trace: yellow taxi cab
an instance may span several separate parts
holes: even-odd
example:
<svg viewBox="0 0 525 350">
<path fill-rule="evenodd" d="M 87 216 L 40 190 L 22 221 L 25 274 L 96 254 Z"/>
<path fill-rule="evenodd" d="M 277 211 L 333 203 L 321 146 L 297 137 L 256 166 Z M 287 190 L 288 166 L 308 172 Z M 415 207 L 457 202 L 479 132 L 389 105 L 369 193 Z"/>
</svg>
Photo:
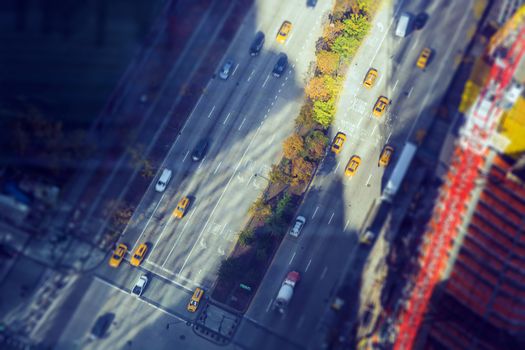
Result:
<svg viewBox="0 0 525 350">
<path fill-rule="evenodd" d="M 128 249 L 128 248 L 125 244 L 121 243 L 116 247 L 109 261 L 109 265 L 112 267 L 117 268 L 121 263 Z"/>
<path fill-rule="evenodd" d="M 291 22 L 287 21 L 284 21 L 282 24 L 276 37 L 276 41 L 279 43 L 284 44 L 288 36 L 288 35 L 292 28 L 292 26 Z"/>
<path fill-rule="evenodd" d="M 148 247 L 146 243 L 142 243 L 135 250 L 130 262 L 132 266 L 139 266 L 142 262 L 145 256 L 148 249 Z"/>
<path fill-rule="evenodd" d="M 384 113 L 386 108 L 390 102 L 388 98 L 384 96 L 380 96 L 376 102 L 373 109 L 373 115 L 377 117 L 381 117 Z"/>
<path fill-rule="evenodd" d="M 345 175 L 350 177 L 354 175 L 355 175 L 356 172 L 361 162 L 361 158 L 359 156 L 355 155 L 353 155 L 350 159 L 346 167 L 345 171 Z"/>
<path fill-rule="evenodd" d="M 376 80 L 378 76 L 378 72 L 376 69 L 372 68 L 370 68 L 367 73 L 363 82 L 363 84 L 366 88 L 370 89 L 374 85 Z"/>
<path fill-rule="evenodd" d="M 177 206 L 173 212 L 173 216 L 180 219 L 184 216 L 189 204 L 189 199 L 188 197 L 184 197 L 179 201 Z"/>
<path fill-rule="evenodd" d="M 204 290 L 201 290 L 203 289 L 197 287 L 194 292 L 187 306 L 187 310 L 192 313 L 196 311 L 199 305 L 199 303 L 202 298 L 204 294 Z"/>
<path fill-rule="evenodd" d="M 344 133 L 340 132 L 338 132 L 335 137 L 331 147 L 331 151 L 336 154 L 339 154 L 345 141 L 346 141 L 346 136 Z"/>
<path fill-rule="evenodd" d="M 394 150 L 393 147 L 386 145 L 388 146 L 385 146 L 381 154 L 378 162 L 378 166 L 381 166 L 386 167 L 389 163 Z"/>
<path fill-rule="evenodd" d="M 425 69 L 432 52 L 430 48 L 424 48 L 420 54 L 420 55 L 417 61 L 416 66 L 421 69 Z"/>
</svg>

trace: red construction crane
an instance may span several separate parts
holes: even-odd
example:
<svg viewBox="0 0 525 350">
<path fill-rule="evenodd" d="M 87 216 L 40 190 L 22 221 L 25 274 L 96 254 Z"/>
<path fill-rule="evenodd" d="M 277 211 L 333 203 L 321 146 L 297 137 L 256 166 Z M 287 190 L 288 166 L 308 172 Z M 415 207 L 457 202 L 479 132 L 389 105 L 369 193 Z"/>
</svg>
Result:
<svg viewBox="0 0 525 350">
<path fill-rule="evenodd" d="M 512 23 L 503 27 L 501 31 L 496 34 L 487 50 L 494 58 L 489 75 L 476 102 L 468 113 L 466 122 L 456 146 L 448 172 L 430 223 L 424 236 L 424 243 L 419 260 L 420 268 L 414 279 L 414 286 L 397 321 L 397 335 L 393 349 L 400 350 L 412 349 L 435 287 L 441 280 L 448 263 L 449 255 L 466 211 L 466 205 L 480 175 L 479 171 L 484 164 L 491 136 L 493 135 L 502 113 L 501 102 L 512 81 L 517 66 L 525 53 L 525 27 L 524 23 L 525 5 L 513 16 Z M 507 43 L 511 47 L 497 50 Z"/>
</svg>

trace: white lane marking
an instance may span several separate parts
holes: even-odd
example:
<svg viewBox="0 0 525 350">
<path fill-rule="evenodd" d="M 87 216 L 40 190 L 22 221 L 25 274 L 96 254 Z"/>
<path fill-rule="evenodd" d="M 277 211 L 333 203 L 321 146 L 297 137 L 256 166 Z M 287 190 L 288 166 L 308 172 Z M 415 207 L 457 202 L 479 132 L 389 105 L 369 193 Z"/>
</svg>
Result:
<svg viewBox="0 0 525 350">
<path fill-rule="evenodd" d="M 208 116 L 208 119 L 210 119 L 212 114 L 214 111 L 216 107 L 215 105 L 214 105 L 211 110 Z"/>
<path fill-rule="evenodd" d="M 378 81 L 378 85 L 380 85 L 381 81 L 382 81 L 383 75 L 381 75 Z"/>
<path fill-rule="evenodd" d="M 188 150 L 183 159 L 182 162 L 184 162 L 189 154 L 189 150 Z"/>
<path fill-rule="evenodd" d="M 370 61 L 371 62 L 373 62 L 375 59 L 387 35 L 389 34 L 391 26 L 392 26 L 399 11 L 403 5 L 404 0 L 401 0 L 392 18 L 393 18 L 390 22 L 387 29 L 380 42 L 378 46 L 374 55 Z"/>
<path fill-rule="evenodd" d="M 320 277 L 321 280 L 324 279 L 324 278 L 326 275 L 328 268 L 326 265 L 325 268 L 324 268 L 322 273 Z"/>
<path fill-rule="evenodd" d="M 427 105 L 429 99 L 431 95 L 434 96 L 433 91 L 434 93 L 435 86 L 437 82 L 441 76 L 440 72 L 442 71 L 445 66 L 445 63 L 449 60 L 445 59 L 441 61 L 440 68 L 438 72 L 435 76 L 428 90 L 428 92 L 420 105 L 420 109 L 418 112 L 417 117 L 412 126 L 408 134 L 406 141 L 408 141 L 414 130 L 420 117 L 423 110 Z M 467 10 L 458 28 L 455 32 L 453 39 L 450 43 L 455 43 L 457 40 L 459 35 L 465 31 L 458 29 L 464 27 L 465 22 L 469 16 L 469 12 Z M 453 50 L 455 45 L 448 44 L 448 49 L 444 56 L 448 58 Z M 472 4 L 471 0 L 467 8 L 471 8 Z"/>
<path fill-rule="evenodd" d="M 278 95 L 275 95 L 274 99 L 275 101 L 278 97 Z"/>
<path fill-rule="evenodd" d="M 395 91 L 396 88 L 399 81 L 400 80 L 396 80 L 396 81 L 392 89 L 392 91 Z"/>
<path fill-rule="evenodd" d="M 202 160 L 199 164 L 199 165 L 197 169 L 200 169 L 206 158 L 206 156 L 204 156 Z"/>
<path fill-rule="evenodd" d="M 247 118 L 244 118 L 240 125 L 238 129 L 240 131 L 246 119 Z"/>
<path fill-rule="evenodd" d="M 232 73 L 232 78 L 233 76 L 234 75 L 236 71 L 239 66 L 239 65 L 238 63 L 235 67 L 233 72 Z"/>
<path fill-rule="evenodd" d="M 263 89 L 265 87 L 270 77 L 270 75 L 267 75 L 266 79 L 265 80 L 262 85 Z"/>
<path fill-rule="evenodd" d="M 268 116 L 268 114 L 265 114 L 263 119 L 265 120 Z"/>
<path fill-rule="evenodd" d="M 139 242 L 154 215 L 160 204 L 161 203 L 166 192 L 164 192 L 158 202 L 153 211 L 151 215 L 148 219 L 145 226 L 144 227 L 140 234 L 138 239 L 135 242 L 132 249 L 130 250 L 134 251 L 138 242 Z"/>
<path fill-rule="evenodd" d="M 161 266 L 163 269 L 166 264 L 174 250 L 178 243 L 182 237 L 184 232 L 185 232 L 187 225 L 190 223 L 193 216 L 197 211 L 198 209 L 198 204 L 194 209 L 190 211 L 190 214 L 187 219 L 181 231 L 177 233 L 178 236 L 165 260 Z M 171 274 L 171 271 L 167 271 L 170 272 Z"/>
<path fill-rule="evenodd" d="M 391 130 L 386 140 L 386 142 L 387 144 L 392 134 L 392 132 Z"/>
<path fill-rule="evenodd" d="M 294 252 L 289 262 L 289 265 L 291 265 L 291 264 L 294 259 L 296 255 L 296 252 Z"/>
<path fill-rule="evenodd" d="M 251 79 L 255 71 L 256 70 L 252 70 L 251 74 L 250 75 L 247 80 L 249 82 Z"/>
<path fill-rule="evenodd" d="M 317 206 L 312 216 L 312 220 L 314 218 L 319 208 L 319 206 Z"/>
<path fill-rule="evenodd" d="M 407 95 L 407 97 L 411 97 L 410 96 L 413 90 L 413 87 L 411 87 Z"/>
<path fill-rule="evenodd" d="M 372 136 L 377 128 L 377 124 L 376 124 L 373 129 L 370 135 Z"/>
<path fill-rule="evenodd" d="M 273 136 L 268 140 L 267 144 L 268 146 L 272 144 L 275 138 L 275 133 L 271 135 Z"/>
<path fill-rule="evenodd" d="M 333 212 L 328 222 L 328 224 L 329 226 L 335 214 L 334 212 Z"/>
<path fill-rule="evenodd" d="M 240 166 L 242 163 L 253 142 L 258 135 L 260 131 L 261 127 L 263 123 L 262 122 L 257 129 L 254 135 L 250 141 L 243 154 L 226 185 L 223 187 L 223 191 L 207 219 L 197 239 L 199 239 L 204 233 L 209 223 L 210 219 L 219 205 L 225 193 L 228 189 L 233 179 L 236 175 Z M 190 257 L 194 250 L 196 245 L 193 246 L 186 258 L 181 268 L 178 273 L 180 275 L 187 263 Z"/>
<path fill-rule="evenodd" d="M 357 125 L 356 124 L 356 129 L 358 129 L 359 128 L 361 123 L 363 119 L 363 117 L 361 117 Z"/>
<path fill-rule="evenodd" d="M 338 162 L 335 169 L 334 168 L 334 173 L 336 173 L 340 165 L 340 161 L 338 161 Z"/>
<path fill-rule="evenodd" d="M 222 161 L 221 161 L 216 168 L 213 174 L 216 174 L 222 163 Z"/>
<path fill-rule="evenodd" d="M 270 300 L 266 308 L 266 312 L 268 312 L 273 302 L 273 298 L 271 299 Z"/>
<path fill-rule="evenodd" d="M 346 230 L 349 224 L 349 220 L 347 220 L 345 225 L 343 231 L 347 231 Z"/>
<path fill-rule="evenodd" d="M 226 117 L 223 123 L 223 125 L 225 125 L 227 121 L 231 114 L 231 112 L 229 112 Z"/>
<path fill-rule="evenodd" d="M 312 261 L 312 259 L 310 259 L 305 269 L 305 272 L 308 271 L 309 268 Z"/>
<path fill-rule="evenodd" d="M 370 182 L 372 175 L 370 174 L 367 180 L 367 181 L 366 185 L 369 186 L 370 184 Z"/>
<path fill-rule="evenodd" d="M 188 119 L 188 120 L 191 119 L 192 116 L 195 111 L 200 103 L 204 95 L 201 95 L 197 103 L 191 113 Z M 186 125 L 186 122 L 185 124 L 181 130 L 180 132 L 182 133 Z"/>
</svg>

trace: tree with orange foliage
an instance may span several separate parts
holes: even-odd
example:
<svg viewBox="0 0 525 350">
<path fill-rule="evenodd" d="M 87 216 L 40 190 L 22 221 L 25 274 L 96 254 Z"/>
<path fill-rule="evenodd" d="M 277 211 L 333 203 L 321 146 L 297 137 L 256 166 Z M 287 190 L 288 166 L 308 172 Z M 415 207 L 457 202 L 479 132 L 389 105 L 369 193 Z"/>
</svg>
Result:
<svg viewBox="0 0 525 350">
<path fill-rule="evenodd" d="M 317 56 L 317 67 L 319 71 L 323 74 L 332 75 L 337 71 L 339 64 L 339 56 L 337 53 L 328 51 L 320 51 Z"/>
<path fill-rule="evenodd" d="M 310 162 L 302 158 L 297 158 L 292 161 L 292 185 L 295 186 L 304 183 L 310 179 L 313 173 L 314 169 L 314 165 Z"/>
<path fill-rule="evenodd" d="M 300 156 L 305 153 L 303 137 L 295 133 L 288 137 L 283 143 L 283 152 L 285 157 L 289 159 L 294 159 Z"/>
</svg>

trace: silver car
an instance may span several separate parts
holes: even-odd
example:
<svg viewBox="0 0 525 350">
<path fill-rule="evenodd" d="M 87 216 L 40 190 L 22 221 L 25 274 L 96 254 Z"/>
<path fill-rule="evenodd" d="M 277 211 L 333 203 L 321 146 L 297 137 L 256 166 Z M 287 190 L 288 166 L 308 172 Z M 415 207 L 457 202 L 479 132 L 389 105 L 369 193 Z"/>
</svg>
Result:
<svg viewBox="0 0 525 350">
<path fill-rule="evenodd" d="M 291 230 L 290 230 L 289 234 L 294 237 L 298 237 L 300 234 L 302 229 L 306 222 L 306 221 L 305 217 L 301 216 L 298 216 L 296 219 L 295 223 Z"/>
<path fill-rule="evenodd" d="M 219 73 L 219 77 L 223 80 L 227 80 L 229 77 L 233 68 L 234 63 L 233 60 L 229 59 L 224 64 Z"/>
<path fill-rule="evenodd" d="M 138 297 L 140 297 L 144 291 L 149 280 L 147 275 L 143 275 L 139 277 L 131 291 L 131 293 L 137 296 Z"/>
</svg>

